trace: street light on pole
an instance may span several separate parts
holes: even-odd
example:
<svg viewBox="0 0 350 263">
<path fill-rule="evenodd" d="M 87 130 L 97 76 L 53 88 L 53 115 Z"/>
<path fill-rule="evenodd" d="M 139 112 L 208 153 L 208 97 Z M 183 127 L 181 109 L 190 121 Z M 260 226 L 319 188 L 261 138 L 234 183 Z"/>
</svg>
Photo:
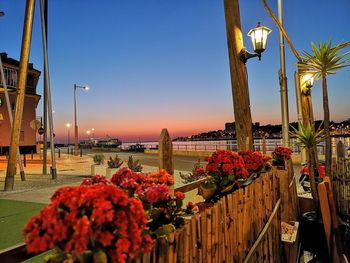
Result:
<svg viewBox="0 0 350 263">
<path fill-rule="evenodd" d="M 70 143 L 70 130 L 71 124 L 70 123 L 66 123 L 67 131 L 68 129 L 67 138 L 67 145 L 69 149 Z"/>
<path fill-rule="evenodd" d="M 95 138 L 94 131 L 96 130 L 93 128 L 91 128 L 92 134 L 92 138 Z"/>
<path fill-rule="evenodd" d="M 79 86 L 75 84 L 74 85 L 74 112 L 75 130 L 75 137 L 74 154 L 76 156 L 78 156 L 78 150 L 79 152 L 78 145 L 78 133 L 77 116 L 77 110 L 76 95 L 77 97 L 76 92 L 78 88 L 84 89 L 86 91 L 90 90 L 88 86 Z"/>
</svg>

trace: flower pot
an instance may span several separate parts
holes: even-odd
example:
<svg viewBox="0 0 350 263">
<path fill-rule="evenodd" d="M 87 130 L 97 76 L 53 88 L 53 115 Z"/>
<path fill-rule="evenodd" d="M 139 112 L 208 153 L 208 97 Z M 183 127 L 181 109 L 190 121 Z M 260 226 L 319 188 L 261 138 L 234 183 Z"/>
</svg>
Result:
<svg viewBox="0 0 350 263">
<path fill-rule="evenodd" d="M 199 185 L 198 190 L 199 195 L 200 195 L 206 200 L 210 200 L 215 194 L 217 190 L 217 187 L 215 183 L 210 183 L 204 182 Z"/>
<path fill-rule="evenodd" d="M 120 169 L 118 168 L 111 168 L 107 167 L 106 170 L 106 177 L 110 179 L 111 179 L 114 174 Z"/>
<path fill-rule="evenodd" d="M 100 175 L 105 175 L 106 172 L 105 165 L 101 165 L 93 164 L 95 165 L 91 165 L 91 176 Z"/>
</svg>

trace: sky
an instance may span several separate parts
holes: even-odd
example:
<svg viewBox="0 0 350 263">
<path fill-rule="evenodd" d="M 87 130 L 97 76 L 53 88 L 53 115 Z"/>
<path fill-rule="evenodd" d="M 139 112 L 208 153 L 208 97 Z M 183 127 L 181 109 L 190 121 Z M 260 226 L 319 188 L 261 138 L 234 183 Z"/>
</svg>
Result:
<svg viewBox="0 0 350 263">
<path fill-rule="evenodd" d="M 66 123 L 74 124 L 73 97 L 73 85 L 89 85 L 90 91 L 79 89 L 77 96 L 78 102 L 77 109 L 80 138 L 87 138 L 86 131 L 93 128 L 95 137 L 115 136 L 125 141 L 144 141 L 157 140 L 162 129 L 167 127 L 172 138 L 224 128 L 224 123 L 234 121 L 223 0 L 103 0 L 49 0 L 49 12 L 48 41 L 50 78 L 54 115 L 54 127 L 58 140 L 65 141 L 67 137 Z M 278 75 L 279 65 L 279 32 L 259 0 L 240 0 L 242 30 L 246 48 L 252 52 L 251 40 L 245 34 L 259 22 L 272 29 L 262 60 L 250 59 L 247 63 L 251 109 L 253 122 L 281 124 L 281 111 Z M 305 50 L 310 52 L 312 42 L 325 42 L 331 39 L 333 45 L 350 40 L 349 23 L 350 2 L 346 0 L 329 1 L 325 0 L 313 1 L 284 1 L 284 26 L 298 51 Z M 8 53 L 9 57 L 19 60 L 25 7 L 25 0 L 1 0 L 0 9 L 6 13 L 0 20 L 0 51 Z M 331 119 L 337 122 L 350 118 L 350 68 L 346 68 L 328 78 Z M 43 58 L 39 1 L 36 1 L 30 60 L 42 73 L 37 89 L 38 94 L 43 94 Z M 294 81 L 294 73 L 297 61 L 286 44 L 286 60 L 290 121 L 297 120 Z M 323 118 L 321 84 L 318 80 L 313 87 L 313 100 L 315 119 Z M 277 14 L 277 1 L 268 0 L 268 4 Z M 37 115 L 42 116 L 42 100 L 37 107 Z"/>
</svg>

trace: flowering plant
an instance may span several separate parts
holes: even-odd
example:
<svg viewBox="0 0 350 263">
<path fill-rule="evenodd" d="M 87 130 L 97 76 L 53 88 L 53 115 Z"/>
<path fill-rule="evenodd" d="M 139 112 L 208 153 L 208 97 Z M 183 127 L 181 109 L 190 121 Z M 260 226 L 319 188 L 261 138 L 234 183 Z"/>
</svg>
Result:
<svg viewBox="0 0 350 263">
<path fill-rule="evenodd" d="M 131 170 L 128 168 L 122 168 L 113 175 L 111 181 L 114 184 L 127 192 L 130 197 L 132 197 L 136 194 L 138 195 L 142 195 L 145 188 L 152 182 L 149 177 L 145 174 L 139 172 L 135 172 Z"/>
<path fill-rule="evenodd" d="M 134 198 L 130 198 L 123 190 L 119 189 L 113 185 L 108 185 L 98 184 L 59 188 L 51 199 L 51 203 L 29 221 L 24 230 L 24 236 L 28 251 L 36 253 L 46 251 L 55 247 L 64 254 L 63 258 L 67 259 L 71 262 L 84 262 L 85 254 L 89 251 L 95 257 L 96 255 L 109 260 L 111 262 L 124 262 L 128 259 L 133 259 L 138 253 L 151 251 L 153 244 L 151 237 L 147 234 L 144 234 L 147 229 L 147 218 L 140 201 Z"/>
<path fill-rule="evenodd" d="M 123 168 L 114 174 L 111 179 L 112 183 L 124 190 L 130 197 L 135 197 L 142 201 L 145 210 L 148 218 L 148 224 L 150 232 L 156 235 L 161 235 L 169 232 L 182 225 L 185 221 L 181 217 L 183 213 L 182 205 L 182 201 L 185 197 L 183 193 L 175 192 L 175 196 L 171 196 L 169 187 L 175 183 L 172 176 L 163 169 L 157 172 L 146 174 L 135 172 L 127 168 Z"/>
<path fill-rule="evenodd" d="M 274 165 L 280 165 L 284 166 L 285 161 L 291 159 L 291 155 L 293 151 L 289 148 L 280 146 L 278 147 L 276 147 L 272 153 L 273 159 L 274 159 L 273 162 Z"/>
<path fill-rule="evenodd" d="M 223 193 L 232 190 L 234 185 L 236 185 L 239 187 L 238 179 L 246 180 L 249 174 L 247 170 L 246 170 L 243 158 L 235 152 L 229 151 L 218 150 L 212 154 L 209 158 L 207 158 L 208 163 L 206 166 L 206 172 L 209 176 L 207 180 L 199 185 L 199 194 L 202 195 L 204 199 L 209 200 L 217 194 Z"/>
<path fill-rule="evenodd" d="M 253 151 L 250 150 L 246 151 L 241 151 L 237 153 L 243 158 L 245 166 L 249 173 L 261 173 L 271 169 L 271 165 L 267 162 L 272 158 L 270 156 L 266 155 L 263 154 L 257 151 Z"/>
<path fill-rule="evenodd" d="M 158 172 L 149 173 L 148 175 L 152 182 L 157 183 L 165 184 L 171 186 L 169 185 L 174 185 L 174 181 L 173 178 L 166 170 L 162 169 Z"/>
<path fill-rule="evenodd" d="M 92 176 L 94 177 L 84 179 L 81 185 L 111 185 L 112 183 L 109 179 L 104 176 L 98 175 Z"/>
</svg>

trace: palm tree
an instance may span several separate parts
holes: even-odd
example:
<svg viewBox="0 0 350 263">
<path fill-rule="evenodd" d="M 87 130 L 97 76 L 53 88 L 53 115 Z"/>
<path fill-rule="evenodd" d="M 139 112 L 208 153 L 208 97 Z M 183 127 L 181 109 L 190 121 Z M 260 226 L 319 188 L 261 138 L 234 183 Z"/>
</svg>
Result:
<svg viewBox="0 0 350 263">
<path fill-rule="evenodd" d="M 317 145 L 321 142 L 327 138 L 327 136 L 324 131 L 321 127 L 322 122 L 319 127 L 315 130 L 314 124 L 307 123 L 306 125 L 300 122 L 299 125 L 299 130 L 291 126 L 293 130 L 290 134 L 292 137 L 296 137 L 296 144 L 301 147 L 307 149 L 308 157 L 309 178 L 310 180 L 311 192 L 314 202 L 315 210 L 318 211 L 318 205 L 319 201 L 316 184 L 315 177 L 315 172 L 318 173 L 317 154 L 315 151 Z"/>
<path fill-rule="evenodd" d="M 311 73 L 317 80 L 322 79 L 323 106 L 324 112 L 324 130 L 327 137 L 326 140 L 326 150 L 325 154 L 326 166 L 326 174 L 329 176 L 331 172 L 331 156 L 332 152 L 331 148 L 330 127 L 330 115 L 328 97 L 327 76 L 331 74 L 335 74 L 337 70 L 350 65 L 346 64 L 350 59 L 346 57 L 350 52 L 350 51 L 342 54 L 340 52 L 344 45 L 338 45 L 332 49 L 331 44 L 331 40 L 327 43 L 319 43 L 317 47 L 314 43 L 311 43 L 313 55 L 305 51 L 302 52 L 302 59 L 304 63 L 298 65 L 301 70 L 307 73 Z"/>
</svg>

